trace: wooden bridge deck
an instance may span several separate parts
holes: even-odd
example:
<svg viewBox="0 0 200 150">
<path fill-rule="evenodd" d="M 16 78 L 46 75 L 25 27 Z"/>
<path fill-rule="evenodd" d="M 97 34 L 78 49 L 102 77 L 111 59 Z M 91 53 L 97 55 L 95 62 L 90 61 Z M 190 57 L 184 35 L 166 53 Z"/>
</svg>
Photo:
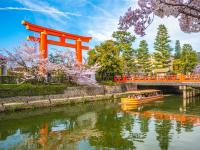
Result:
<svg viewBox="0 0 200 150">
<path fill-rule="evenodd" d="M 134 75 L 128 76 L 122 75 L 124 76 L 116 76 L 114 77 L 114 81 L 120 83 L 134 83 L 138 85 L 165 85 L 176 86 L 180 86 L 184 85 L 189 86 L 200 87 L 200 75 L 184 75 L 180 74 L 182 75 L 175 75 L 157 76 L 140 76 Z"/>
</svg>

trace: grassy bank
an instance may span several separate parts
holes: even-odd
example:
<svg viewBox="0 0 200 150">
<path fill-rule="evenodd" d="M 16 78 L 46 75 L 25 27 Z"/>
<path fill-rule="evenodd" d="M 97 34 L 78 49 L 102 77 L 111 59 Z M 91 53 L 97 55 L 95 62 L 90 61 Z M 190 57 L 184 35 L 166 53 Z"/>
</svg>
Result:
<svg viewBox="0 0 200 150">
<path fill-rule="evenodd" d="M 71 87 L 78 86 L 74 83 L 67 83 L 49 84 L 37 84 L 25 83 L 23 84 L 0 84 L 0 98 L 6 98 L 20 96 L 37 96 L 48 95 L 63 94 L 65 89 L 67 89 L 67 87 Z M 100 84 L 98 85 L 114 86 L 118 85 L 118 83 L 110 81 L 104 81 L 97 84 Z"/>
<path fill-rule="evenodd" d="M 107 80 L 109 81 L 105 81 L 97 82 L 101 85 L 114 86 L 119 85 L 119 83 L 111 81 L 112 80 Z"/>
<path fill-rule="evenodd" d="M 68 87 L 73 85 L 61 84 L 35 84 L 37 85 L 29 84 L 0 84 L 0 98 L 12 97 L 17 96 L 36 96 L 45 95 L 56 94 L 60 94 L 64 93 L 64 90 Z"/>
</svg>

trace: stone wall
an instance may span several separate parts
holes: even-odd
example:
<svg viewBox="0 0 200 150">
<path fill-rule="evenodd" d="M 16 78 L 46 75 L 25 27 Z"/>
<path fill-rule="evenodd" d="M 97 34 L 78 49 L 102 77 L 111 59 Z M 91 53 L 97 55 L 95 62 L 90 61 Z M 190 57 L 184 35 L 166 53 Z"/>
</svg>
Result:
<svg viewBox="0 0 200 150">
<path fill-rule="evenodd" d="M 99 87 L 90 87 L 84 86 L 86 87 L 72 87 L 66 88 L 68 89 L 64 91 L 64 95 L 67 97 L 77 97 L 88 96 L 97 95 L 101 95 L 105 93 L 105 90 L 103 86 Z"/>
<path fill-rule="evenodd" d="M 0 102 L 1 104 L 3 103 L 20 102 L 26 102 L 38 100 L 47 100 L 64 98 L 79 97 L 90 96 L 101 95 L 119 93 L 127 91 L 136 90 L 137 90 L 137 86 L 134 84 L 119 84 L 121 85 L 113 86 L 108 86 L 90 87 L 86 86 L 76 87 L 70 87 L 65 90 L 63 94 L 50 95 L 38 96 L 21 96 L 6 98 L 0 98 Z"/>
<path fill-rule="evenodd" d="M 122 84 L 115 86 L 105 86 L 105 90 L 107 94 L 119 93 L 129 91 L 137 90 L 137 86 L 135 84 L 131 83 L 122 83 Z"/>
</svg>

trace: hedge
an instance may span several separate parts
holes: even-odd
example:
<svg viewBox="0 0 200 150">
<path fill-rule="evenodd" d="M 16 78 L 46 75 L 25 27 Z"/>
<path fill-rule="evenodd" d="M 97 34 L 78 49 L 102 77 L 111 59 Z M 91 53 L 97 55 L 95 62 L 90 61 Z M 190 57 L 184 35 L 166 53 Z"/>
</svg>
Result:
<svg viewBox="0 0 200 150">
<path fill-rule="evenodd" d="M 102 81 L 98 83 L 101 85 L 114 86 L 118 85 L 118 83 L 111 81 Z"/>
<path fill-rule="evenodd" d="M 0 98 L 10 97 L 21 96 L 36 96 L 45 95 L 56 94 L 60 94 L 64 93 L 64 90 L 70 85 L 62 84 L 40 84 L 36 85 L 30 84 L 0 84 Z"/>
</svg>

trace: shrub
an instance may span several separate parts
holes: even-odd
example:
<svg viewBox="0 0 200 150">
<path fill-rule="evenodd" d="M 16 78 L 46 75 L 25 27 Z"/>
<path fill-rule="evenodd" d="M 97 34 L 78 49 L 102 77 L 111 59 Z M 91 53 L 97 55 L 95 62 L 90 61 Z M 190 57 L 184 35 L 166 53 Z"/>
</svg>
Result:
<svg viewBox="0 0 200 150">
<path fill-rule="evenodd" d="M 56 94 L 60 94 L 64 93 L 64 90 L 70 85 L 64 84 L 39 84 L 35 85 L 31 84 L 0 84 L 0 98 L 10 97 L 21 96 L 34 96 L 45 95 Z"/>
<path fill-rule="evenodd" d="M 4 84 L 8 84 L 9 83 L 13 84 L 17 82 L 18 76 L 0 76 L 0 83 Z"/>
<path fill-rule="evenodd" d="M 113 86 L 118 85 L 118 83 L 111 81 L 101 81 L 100 84 L 103 85 Z"/>
</svg>

